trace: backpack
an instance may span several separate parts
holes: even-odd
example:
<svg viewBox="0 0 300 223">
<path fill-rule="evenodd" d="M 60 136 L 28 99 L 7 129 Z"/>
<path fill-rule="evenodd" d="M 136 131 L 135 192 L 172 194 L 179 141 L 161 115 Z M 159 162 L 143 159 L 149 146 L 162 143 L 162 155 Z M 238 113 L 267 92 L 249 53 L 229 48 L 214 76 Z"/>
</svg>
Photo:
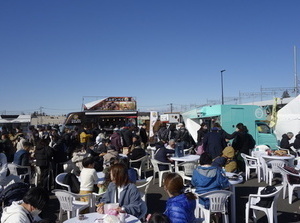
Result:
<svg viewBox="0 0 300 223">
<path fill-rule="evenodd" d="M 74 193 L 79 193 L 80 189 L 80 183 L 78 179 L 75 174 L 71 173 L 67 173 L 63 180 L 63 183 L 69 185 L 71 189 L 71 192 Z"/>
<path fill-rule="evenodd" d="M 27 192 L 29 189 L 29 184 L 28 184 L 21 182 L 16 182 L 18 183 L 14 183 L 6 187 L 0 194 L 0 215 L 2 215 L 3 208 L 11 205 L 13 201 L 17 201 L 22 200 L 24 196 Z"/>
</svg>

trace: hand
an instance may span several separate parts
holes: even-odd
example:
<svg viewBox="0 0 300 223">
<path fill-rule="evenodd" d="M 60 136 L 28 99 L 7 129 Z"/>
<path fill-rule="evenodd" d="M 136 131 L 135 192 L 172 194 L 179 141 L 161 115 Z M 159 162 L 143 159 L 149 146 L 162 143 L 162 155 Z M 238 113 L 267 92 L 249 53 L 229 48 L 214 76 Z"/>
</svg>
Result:
<svg viewBox="0 0 300 223">
<path fill-rule="evenodd" d="M 96 211 L 98 212 L 96 213 L 103 214 L 104 214 L 104 203 L 100 203 L 99 206 L 98 206 Z"/>
</svg>

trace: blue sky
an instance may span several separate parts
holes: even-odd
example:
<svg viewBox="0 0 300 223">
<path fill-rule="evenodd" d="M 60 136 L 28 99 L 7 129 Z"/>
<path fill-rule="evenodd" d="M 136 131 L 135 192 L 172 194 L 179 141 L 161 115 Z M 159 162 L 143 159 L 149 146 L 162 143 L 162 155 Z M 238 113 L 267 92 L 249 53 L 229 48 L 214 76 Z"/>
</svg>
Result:
<svg viewBox="0 0 300 223">
<path fill-rule="evenodd" d="M 238 97 L 239 92 L 259 92 L 261 87 L 294 87 L 294 63 L 293 46 L 300 48 L 300 0 L 283 1 L 247 0 L 111 0 L 0 0 L 0 71 L 1 75 L 0 100 L 0 112 L 31 112 L 42 107 L 47 114 L 64 114 L 68 112 L 80 110 L 83 96 L 132 96 L 136 97 L 139 110 L 143 111 L 168 109 L 170 102 L 179 109 L 181 105 L 204 104 L 209 100 L 221 100 L 220 71 L 224 69 L 224 97 Z M 87 102 L 95 99 L 88 97 Z"/>
</svg>

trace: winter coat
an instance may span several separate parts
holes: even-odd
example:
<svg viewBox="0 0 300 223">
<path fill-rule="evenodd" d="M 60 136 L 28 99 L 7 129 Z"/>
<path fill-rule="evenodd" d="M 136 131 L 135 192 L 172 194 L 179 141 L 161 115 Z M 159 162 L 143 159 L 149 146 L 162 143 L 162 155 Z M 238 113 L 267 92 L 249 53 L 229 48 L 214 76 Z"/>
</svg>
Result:
<svg viewBox="0 0 300 223">
<path fill-rule="evenodd" d="M 141 158 L 145 156 L 146 154 L 145 150 L 140 147 L 136 147 L 127 155 L 128 157 L 128 159 L 132 160 L 136 160 Z M 141 164 L 141 162 L 135 162 L 137 163 L 133 163 L 132 162 L 131 167 L 135 168 L 139 168 Z"/>
<path fill-rule="evenodd" d="M 141 128 L 139 134 L 140 134 L 141 142 L 143 142 L 145 145 L 148 141 L 148 136 L 146 130 L 147 129 Z"/>
<path fill-rule="evenodd" d="M 14 158 L 13 163 L 19 165 L 23 166 L 27 166 L 31 165 L 29 163 L 29 159 L 30 155 L 28 151 L 23 149 L 22 149 L 18 151 L 14 154 Z"/>
<path fill-rule="evenodd" d="M 115 147 L 116 151 L 121 151 L 122 147 L 122 143 L 120 134 L 116 132 L 115 132 L 111 135 L 110 139 L 111 141 L 111 145 Z"/>
<path fill-rule="evenodd" d="M 206 129 L 202 129 L 200 128 L 197 132 L 197 145 L 201 145 L 203 141 L 204 136 L 208 133 L 208 130 Z"/>
<path fill-rule="evenodd" d="M 196 190 L 195 192 L 199 194 L 205 193 L 211 191 L 217 190 L 221 190 L 226 188 L 229 187 L 229 182 L 227 178 L 223 175 L 222 170 L 221 168 L 213 166 L 206 167 L 202 166 L 200 166 L 195 170 L 193 172 L 191 183 L 195 188 L 196 186 Z M 199 202 L 205 206 L 205 208 L 209 208 L 209 200 L 207 199 L 200 199 Z"/>
<path fill-rule="evenodd" d="M 220 155 L 223 150 L 226 146 L 226 142 L 224 138 L 219 132 L 214 131 L 206 134 L 203 140 L 203 143 L 204 151 L 210 154 L 212 158 L 213 159 Z"/>
<path fill-rule="evenodd" d="M 108 187 L 100 202 L 105 203 L 119 203 L 120 207 L 121 207 L 125 208 L 125 212 L 134 216 L 140 219 L 147 211 L 147 207 L 145 203 L 141 198 L 140 193 L 135 184 L 130 183 L 124 186 L 122 192 L 121 190 L 120 196 L 118 201 L 115 201 L 116 193 L 116 184 L 112 182 L 111 182 Z"/>
<path fill-rule="evenodd" d="M 174 154 L 175 152 L 175 150 L 166 149 L 163 145 L 162 147 L 158 148 L 154 156 L 155 159 L 161 162 L 168 163 L 170 163 L 170 160 L 168 158 L 168 154 Z M 159 166 L 158 164 L 159 170 L 167 170 L 168 168 L 168 166 L 159 164 Z"/>
<path fill-rule="evenodd" d="M 37 146 L 35 151 L 36 165 L 42 167 L 48 167 L 53 156 L 53 151 L 51 147 L 47 146 Z"/>
<path fill-rule="evenodd" d="M 280 142 L 280 148 L 290 149 L 290 145 L 291 146 L 289 142 L 290 139 L 289 138 L 287 134 L 284 134 L 283 133 L 282 138 Z"/>
<path fill-rule="evenodd" d="M 116 157 L 114 158 L 118 157 L 118 151 L 117 151 L 113 149 L 108 149 L 106 154 L 103 156 L 105 165 L 107 163 L 109 163 L 110 159 L 114 157 Z"/>
<path fill-rule="evenodd" d="M 166 206 L 166 210 L 164 213 L 170 220 L 171 223 L 190 223 L 195 222 L 195 218 L 194 211 L 196 207 L 196 200 L 192 199 L 193 200 L 189 200 L 186 195 L 187 194 L 180 194 L 180 195 L 173 197 L 169 198 L 167 201 Z"/>
<path fill-rule="evenodd" d="M 245 132 L 237 132 L 237 134 L 233 141 L 232 146 L 235 150 L 241 152 L 239 153 L 244 153 L 248 155 L 249 155 L 249 150 L 253 149 L 255 145 L 255 141 L 251 135 L 249 133 Z"/>
<path fill-rule="evenodd" d="M 13 205 L 4 208 L 3 213 L 1 219 L 1 223 L 32 223 L 34 220 L 33 216 L 31 215 L 29 211 L 24 208 L 24 207 L 20 205 L 23 202 L 21 201 L 16 201 L 11 204 Z"/>
<path fill-rule="evenodd" d="M 300 149 L 300 134 L 297 134 L 295 137 L 295 139 L 293 145 L 295 149 Z"/>
<path fill-rule="evenodd" d="M 123 140 L 123 147 L 128 147 L 132 145 L 132 140 L 133 136 L 132 132 L 128 129 L 123 129 L 122 131 L 121 129 L 121 133 Z"/>
</svg>

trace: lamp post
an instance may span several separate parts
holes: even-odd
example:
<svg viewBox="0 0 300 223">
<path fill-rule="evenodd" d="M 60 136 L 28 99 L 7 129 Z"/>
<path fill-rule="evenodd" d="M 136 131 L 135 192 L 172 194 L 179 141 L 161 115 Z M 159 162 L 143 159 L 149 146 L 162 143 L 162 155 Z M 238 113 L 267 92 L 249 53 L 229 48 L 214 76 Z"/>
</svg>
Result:
<svg viewBox="0 0 300 223">
<path fill-rule="evenodd" d="M 221 73 L 221 96 L 222 106 L 224 104 L 224 100 L 223 89 L 223 72 L 227 71 L 226 70 L 222 70 L 220 71 Z"/>
</svg>

